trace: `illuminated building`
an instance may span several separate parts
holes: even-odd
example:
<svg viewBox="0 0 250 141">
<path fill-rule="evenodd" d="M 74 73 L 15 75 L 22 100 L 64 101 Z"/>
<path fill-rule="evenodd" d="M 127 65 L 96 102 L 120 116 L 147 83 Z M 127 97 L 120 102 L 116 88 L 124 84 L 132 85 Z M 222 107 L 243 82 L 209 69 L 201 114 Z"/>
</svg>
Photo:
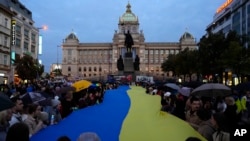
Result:
<svg viewBox="0 0 250 141">
<path fill-rule="evenodd" d="M 62 59 L 62 74 L 68 76 L 72 79 L 105 79 L 108 74 L 118 75 L 117 65 L 117 61 L 120 55 L 124 56 L 126 49 L 124 45 L 125 36 L 124 35 L 128 30 L 133 38 L 134 44 L 132 47 L 133 59 L 137 54 L 140 59 L 140 75 L 149 75 L 157 78 L 170 77 L 173 75 L 170 73 L 164 73 L 161 69 L 161 65 L 165 59 L 167 59 L 169 54 L 178 54 L 180 51 L 186 49 L 184 48 L 196 49 L 197 47 L 195 39 L 190 33 L 186 32 L 181 36 L 179 42 L 145 42 L 144 34 L 142 30 L 139 29 L 139 20 L 137 16 L 132 12 L 130 4 L 128 3 L 126 11 L 119 19 L 118 28 L 114 33 L 112 42 L 108 43 L 80 43 L 78 37 L 73 33 L 71 33 L 67 36 L 62 44 L 62 50 L 63 54 Z"/>
<path fill-rule="evenodd" d="M 248 0 L 227 0 L 219 7 L 218 7 L 215 14 L 212 22 L 207 27 L 207 31 L 210 32 L 215 33 L 220 32 L 227 33 L 231 30 L 235 31 L 240 35 L 245 35 L 250 36 L 250 1 Z"/>
<path fill-rule="evenodd" d="M 207 32 L 215 33 L 222 32 L 226 34 L 231 30 L 232 31 L 236 31 L 241 37 L 249 40 L 250 38 L 250 1 L 248 0 L 227 0 L 219 7 L 218 7 L 215 13 L 213 20 L 207 27 Z M 223 74 L 223 83 L 229 85 L 236 85 L 238 82 L 237 77 L 232 71 L 230 68 L 227 68 Z M 245 42 L 245 47 L 249 47 L 249 42 Z"/>
<path fill-rule="evenodd" d="M 0 3 L 1 7 L 0 14 L 1 19 L 5 21 L 0 23 L 0 50 L 0 83 L 5 82 L 3 83 L 8 83 L 14 80 L 14 73 L 15 75 L 13 63 L 12 59 L 16 59 L 21 57 L 25 54 L 29 54 L 36 60 L 38 56 L 38 46 L 39 30 L 34 26 L 34 22 L 32 18 L 32 12 L 28 9 L 21 3 L 17 0 L 1 0 Z"/>
</svg>

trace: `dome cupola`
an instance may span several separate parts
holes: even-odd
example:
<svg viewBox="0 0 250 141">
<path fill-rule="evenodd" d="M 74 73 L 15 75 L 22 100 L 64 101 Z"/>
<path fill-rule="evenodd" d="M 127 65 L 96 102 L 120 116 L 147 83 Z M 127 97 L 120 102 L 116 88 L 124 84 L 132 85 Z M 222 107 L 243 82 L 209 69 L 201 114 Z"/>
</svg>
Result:
<svg viewBox="0 0 250 141">
<path fill-rule="evenodd" d="M 119 24 L 132 23 L 138 23 L 138 17 L 132 12 L 130 3 L 128 3 L 126 7 L 127 7 L 126 11 L 122 16 L 121 18 L 120 16 L 119 23 Z"/>
</svg>

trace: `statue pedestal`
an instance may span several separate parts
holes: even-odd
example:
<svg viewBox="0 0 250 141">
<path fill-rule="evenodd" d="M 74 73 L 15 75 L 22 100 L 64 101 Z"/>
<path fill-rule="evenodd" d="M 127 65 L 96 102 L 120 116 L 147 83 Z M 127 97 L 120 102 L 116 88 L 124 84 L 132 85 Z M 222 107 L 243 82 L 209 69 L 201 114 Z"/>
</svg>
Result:
<svg viewBox="0 0 250 141">
<path fill-rule="evenodd" d="M 125 55 L 126 58 L 132 58 L 132 52 L 126 52 Z"/>
<path fill-rule="evenodd" d="M 122 71 L 118 71 L 118 75 L 122 76 L 123 74 L 124 76 L 124 72 Z"/>
<path fill-rule="evenodd" d="M 124 61 L 123 59 L 124 63 L 124 72 L 134 72 L 134 68 L 132 55 L 131 57 L 124 57 Z"/>
</svg>

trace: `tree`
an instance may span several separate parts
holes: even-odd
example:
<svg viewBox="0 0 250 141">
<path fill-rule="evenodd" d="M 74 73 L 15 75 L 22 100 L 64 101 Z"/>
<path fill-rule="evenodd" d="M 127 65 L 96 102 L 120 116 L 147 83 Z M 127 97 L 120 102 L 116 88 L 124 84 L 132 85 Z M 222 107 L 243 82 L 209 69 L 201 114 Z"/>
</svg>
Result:
<svg viewBox="0 0 250 141">
<path fill-rule="evenodd" d="M 27 79 L 28 80 L 33 80 L 40 76 L 41 76 L 41 75 L 44 71 L 44 66 L 40 64 L 39 64 L 38 60 L 33 59 L 33 57 L 29 55 L 25 54 L 24 55 L 22 58 L 16 59 L 14 63 L 16 66 L 15 68 L 16 72 L 21 79 L 23 80 Z"/>
<path fill-rule="evenodd" d="M 223 75 L 222 74 L 222 70 L 220 62 L 221 58 L 221 55 L 224 51 L 226 47 L 225 41 L 225 37 L 224 33 L 220 32 L 218 33 L 212 34 L 214 33 L 209 33 L 208 36 L 203 36 L 200 41 L 199 46 L 199 58 L 201 62 L 201 71 L 203 75 L 211 75 L 215 76 L 215 74 Z M 213 78 L 215 78 L 214 76 Z"/>
<path fill-rule="evenodd" d="M 168 57 L 168 59 L 164 61 L 161 65 L 161 67 L 162 71 L 167 72 L 172 71 L 174 76 L 176 73 L 176 65 L 174 64 L 178 63 L 176 61 L 176 55 L 172 54 L 171 53 Z"/>
</svg>

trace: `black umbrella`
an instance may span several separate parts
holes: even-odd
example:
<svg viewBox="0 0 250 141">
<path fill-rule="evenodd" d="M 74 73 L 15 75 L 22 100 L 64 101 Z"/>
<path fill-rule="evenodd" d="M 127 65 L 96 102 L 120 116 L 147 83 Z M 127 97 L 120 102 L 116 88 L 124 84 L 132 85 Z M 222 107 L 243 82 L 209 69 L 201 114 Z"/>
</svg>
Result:
<svg viewBox="0 0 250 141">
<path fill-rule="evenodd" d="M 46 101 L 47 100 L 41 93 L 35 92 L 29 92 L 19 97 L 22 99 L 22 100 L 25 106 L 26 105 L 31 104 L 31 103 L 35 103 L 40 104 Z"/>
<path fill-rule="evenodd" d="M 0 111 L 1 111 L 14 107 L 15 105 L 10 99 L 9 97 L 4 94 L 0 92 Z"/>
<path fill-rule="evenodd" d="M 198 87 L 192 91 L 191 95 L 197 96 L 212 97 L 222 96 L 221 97 L 227 96 L 231 94 L 232 94 L 231 88 L 230 88 L 227 86 L 223 84 L 217 83 L 206 83 L 208 84 L 204 84 Z"/>
</svg>

